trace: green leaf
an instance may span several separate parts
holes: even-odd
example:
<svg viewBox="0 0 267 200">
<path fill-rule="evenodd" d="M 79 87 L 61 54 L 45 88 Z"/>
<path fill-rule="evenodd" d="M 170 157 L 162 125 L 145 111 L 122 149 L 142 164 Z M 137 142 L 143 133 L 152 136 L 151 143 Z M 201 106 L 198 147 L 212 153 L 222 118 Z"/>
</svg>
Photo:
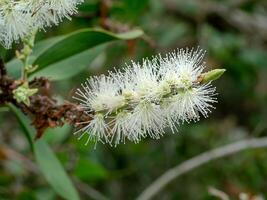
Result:
<svg viewBox="0 0 267 200">
<path fill-rule="evenodd" d="M 75 55 L 56 63 L 50 65 L 41 70 L 34 73 L 30 76 L 30 78 L 37 77 L 47 77 L 51 80 L 54 81 L 58 81 L 67 79 L 72 77 L 77 74 L 81 73 L 84 69 L 88 67 L 90 63 L 94 61 L 97 56 L 102 52 L 103 52 L 106 46 L 105 43 L 104 45 L 100 45 L 96 47 L 90 49 L 79 54 Z M 64 69 L 64 71 L 61 70 Z"/>
<path fill-rule="evenodd" d="M 36 159 L 40 169 L 47 181 L 53 188 L 58 195 L 65 199 L 70 200 L 78 200 L 80 199 L 76 190 L 68 176 L 63 167 L 56 156 L 44 140 L 38 140 L 37 142 L 33 142 L 33 133 L 36 131 L 30 125 L 29 119 L 19 110 L 13 105 L 9 105 L 10 109 L 14 112 L 28 140 L 31 145 Z"/>
<path fill-rule="evenodd" d="M 125 33 L 118 34 L 114 34 L 103 30 L 93 29 L 83 29 L 78 31 L 77 31 L 66 36 L 41 54 L 34 62 L 33 64 L 39 66 L 37 70 L 41 70 L 46 67 L 57 62 L 59 62 L 65 59 L 78 54 L 89 49 L 101 44 L 112 41 L 117 40 L 128 40 L 136 38 L 142 35 L 144 33 L 140 30 L 136 30 Z"/>
<path fill-rule="evenodd" d="M 22 64 L 21 64 L 20 60 L 13 58 L 15 59 L 13 59 L 7 63 L 6 64 L 8 75 L 16 79 L 18 79 L 20 76 Z"/>
<path fill-rule="evenodd" d="M 71 181 L 68 177 L 64 169 L 58 159 L 53 152 L 46 143 L 42 140 L 38 140 L 35 144 L 35 156 L 38 164 L 46 179 L 59 195 L 66 199 L 71 200 L 79 200 L 79 197 Z"/>
<path fill-rule="evenodd" d="M 2 107 L 0 107 L 0 112 L 5 112 L 9 111 L 9 108 L 4 106 Z"/>
<path fill-rule="evenodd" d="M 115 34 L 103 30 L 95 29 L 83 29 L 67 35 L 48 39 L 43 41 L 39 42 L 34 46 L 32 55 L 30 56 L 29 63 L 35 64 L 39 66 L 36 71 L 32 72 L 30 78 L 38 77 L 43 76 L 48 77 L 52 80 L 56 81 L 65 79 L 70 78 L 84 70 L 100 53 L 104 51 L 107 43 L 112 41 L 119 40 L 128 40 L 136 38 L 142 35 L 144 33 L 140 30 L 135 30 L 128 32 L 119 34 Z M 12 77 L 19 78 L 21 69 L 21 63 L 16 59 L 14 59 L 7 63 L 8 72 Z"/>
<path fill-rule="evenodd" d="M 65 125 L 61 127 L 49 128 L 45 131 L 45 133 L 43 137 L 49 144 L 57 144 L 62 142 L 68 137 L 72 130 L 71 125 L 67 124 L 63 124 Z"/>
<path fill-rule="evenodd" d="M 31 126 L 30 125 L 30 120 L 19 110 L 14 106 L 12 104 L 8 104 L 8 106 L 10 109 L 15 115 L 18 121 L 21 126 L 23 132 L 29 143 L 31 150 L 34 151 L 33 134 L 31 134 L 35 131 L 33 127 Z"/>
</svg>

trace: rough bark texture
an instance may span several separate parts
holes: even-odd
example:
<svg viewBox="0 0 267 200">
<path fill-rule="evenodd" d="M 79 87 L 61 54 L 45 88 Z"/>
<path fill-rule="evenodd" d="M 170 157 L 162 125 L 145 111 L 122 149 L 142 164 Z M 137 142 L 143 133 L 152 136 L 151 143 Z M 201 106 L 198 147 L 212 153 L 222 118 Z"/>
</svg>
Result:
<svg viewBox="0 0 267 200">
<path fill-rule="evenodd" d="M 38 88 L 38 93 L 30 97 L 30 106 L 28 106 L 23 103 L 19 103 L 14 99 L 12 91 L 24 83 L 20 81 L 13 79 L 7 75 L 5 66 L 3 61 L 0 57 L 0 106 L 10 103 L 14 104 L 17 107 L 26 115 L 32 119 L 32 124 L 36 129 L 37 133 L 36 135 L 36 139 L 41 138 L 45 130 L 49 127 L 53 128 L 58 126 L 62 126 L 67 123 L 78 126 L 79 122 L 90 121 L 91 117 L 83 111 L 83 109 L 78 105 L 73 103 L 67 102 L 62 103 L 64 104 L 59 105 L 55 99 L 51 97 L 50 92 L 50 81 L 43 77 L 32 80 L 29 84 L 30 88 Z"/>
</svg>

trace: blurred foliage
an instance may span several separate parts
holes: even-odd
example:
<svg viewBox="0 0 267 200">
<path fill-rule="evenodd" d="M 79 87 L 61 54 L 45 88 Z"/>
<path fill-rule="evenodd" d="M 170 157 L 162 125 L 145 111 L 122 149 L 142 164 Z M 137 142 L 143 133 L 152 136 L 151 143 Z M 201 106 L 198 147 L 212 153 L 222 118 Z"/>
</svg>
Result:
<svg viewBox="0 0 267 200">
<path fill-rule="evenodd" d="M 62 167 L 57 160 L 55 166 L 48 164 L 55 158 L 54 151 L 70 177 L 62 180 L 66 184 L 72 178 L 82 199 L 92 199 L 88 195 L 93 187 L 109 199 L 134 199 L 154 180 L 168 169 L 200 153 L 218 146 L 249 137 L 267 136 L 267 2 L 263 0 L 186 0 L 164 0 L 160 1 L 150 0 L 88 0 L 79 7 L 80 11 L 71 21 L 65 21 L 59 26 L 38 34 L 32 61 L 40 62 L 42 67 L 34 76 L 47 76 L 54 80 L 54 93 L 60 102 L 63 98 L 71 101 L 72 90 L 88 77 L 121 67 L 132 59 L 138 61 L 145 57 L 158 53 L 165 53 L 181 47 L 200 47 L 207 50 L 206 63 L 208 69 L 227 68 L 225 75 L 215 83 L 219 94 L 216 108 L 209 118 L 194 124 L 181 124 L 179 133 L 167 135 L 160 140 L 147 139 L 139 144 L 126 143 L 115 148 L 99 144 L 94 149 L 94 144 L 84 145 L 86 138 L 79 140 L 74 136 L 72 128 L 67 126 L 48 130 L 43 139 L 46 148 L 33 152 L 24 136 L 25 127 L 21 128 L 14 115 L 5 108 L 0 108 L 0 200 L 19 199 L 50 200 L 59 199 L 60 193 L 73 194 L 67 198 L 75 199 L 75 190 L 63 188 L 54 181 L 55 176 L 66 173 L 54 171 Z M 260 194 L 267 199 L 267 150 L 261 150 L 247 151 L 230 157 L 214 161 L 179 178 L 166 187 L 155 199 L 217 199 L 208 193 L 208 187 L 212 186 L 226 192 L 232 199 L 237 199 L 239 193 L 244 192 L 253 195 Z M 102 28 L 114 33 L 111 37 L 110 33 L 102 35 L 84 35 L 82 39 L 76 39 L 67 44 L 63 43 L 64 38 L 79 34 L 79 29 Z M 0 53 L 8 63 L 9 74 L 16 76 L 20 65 L 13 59 L 15 50 L 0 49 Z M 117 34 L 141 28 L 145 34 L 138 39 L 126 41 Z M 46 153 L 47 162 L 33 157 L 37 153 L 42 159 Z M 41 162 L 45 169 L 36 167 L 35 158 L 39 164 Z M 6 154 L 7 149 L 14 153 Z M 14 49 L 20 47 L 19 43 Z"/>
</svg>

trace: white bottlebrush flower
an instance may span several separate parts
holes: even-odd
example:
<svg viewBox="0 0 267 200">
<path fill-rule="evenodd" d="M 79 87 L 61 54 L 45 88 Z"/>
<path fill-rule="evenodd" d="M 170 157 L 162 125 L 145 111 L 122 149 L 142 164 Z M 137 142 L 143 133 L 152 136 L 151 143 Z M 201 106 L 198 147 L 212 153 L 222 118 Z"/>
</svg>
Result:
<svg viewBox="0 0 267 200">
<path fill-rule="evenodd" d="M 155 96 L 155 87 L 156 89 L 158 85 L 158 81 L 157 66 L 155 60 L 151 61 L 150 61 L 146 59 L 146 60 L 143 61 L 142 65 L 133 62 L 131 67 L 128 67 L 125 72 L 125 76 L 127 74 L 128 77 L 132 77 L 128 80 L 127 79 L 128 84 L 125 89 L 129 89 L 130 88 L 134 91 L 139 95 L 141 99 L 151 100 L 156 97 Z"/>
<path fill-rule="evenodd" d="M 164 131 L 163 129 L 165 125 L 165 120 L 163 114 L 162 116 L 162 111 L 159 105 L 150 102 L 146 100 L 141 100 L 133 110 L 132 113 L 128 119 L 126 123 L 127 123 L 127 129 L 129 130 L 128 135 L 128 139 L 137 143 L 138 142 L 143 138 L 145 138 L 148 134 L 151 138 L 155 139 L 158 139 L 163 135 Z"/>
<path fill-rule="evenodd" d="M 88 137 L 86 144 L 90 141 L 94 141 L 96 143 L 100 141 L 100 142 L 105 143 L 109 141 L 107 133 L 107 125 L 104 119 L 104 115 L 102 114 L 95 114 L 92 120 L 89 122 L 81 129 L 74 134 L 81 133 L 81 134 L 80 138 L 84 136 L 86 134 Z"/>
<path fill-rule="evenodd" d="M 44 29 L 44 31 L 46 27 L 50 27 L 53 25 L 58 25 L 59 22 L 53 10 L 51 10 L 49 5 L 47 1 L 45 0 L 28 0 L 27 2 L 28 6 L 27 8 L 27 12 L 31 13 L 32 21 L 33 21 L 32 24 L 36 29 Z"/>
<path fill-rule="evenodd" d="M 46 0 L 48 6 L 50 10 L 54 12 L 55 20 L 56 21 L 62 21 L 63 18 L 66 18 L 71 19 L 70 16 L 76 13 L 77 13 L 77 5 L 83 2 L 82 0 Z"/>
<path fill-rule="evenodd" d="M 77 5 L 83 2 L 83 0 L 0 0 L 0 41 L 6 48 L 10 48 L 12 43 L 23 39 L 39 29 L 44 29 L 48 26 L 56 25 L 60 22 L 65 18 L 71 19 L 69 17 L 77 12 Z"/>
<path fill-rule="evenodd" d="M 16 1 L 10 0 L 11 1 L 6 1 L 0 2 L 0 14 L 1 18 L 0 23 L 1 31 L 0 40 L 3 45 L 8 49 L 11 45 L 13 41 L 17 41 L 21 38 L 23 38 L 29 34 L 31 30 L 31 18 L 29 13 L 25 13 L 26 4 L 22 1 L 21 3 Z"/>
<path fill-rule="evenodd" d="M 216 102 L 216 98 L 214 96 L 216 95 L 215 90 L 216 89 L 209 84 L 205 84 L 207 85 L 202 85 L 194 87 L 190 89 L 178 92 L 179 93 L 165 100 L 164 105 L 164 109 L 169 120 L 173 120 L 170 123 L 172 124 L 178 121 L 178 120 L 182 122 L 190 122 L 191 120 L 195 121 L 199 120 L 200 116 L 200 112 L 204 117 L 207 117 L 213 107 L 212 104 Z"/>
<path fill-rule="evenodd" d="M 81 107 L 85 108 L 89 113 L 91 111 L 96 112 L 105 112 L 109 113 L 113 111 L 115 111 L 121 107 L 125 105 L 125 101 L 123 96 L 119 94 L 119 87 L 114 80 L 110 77 L 109 77 L 102 75 L 103 76 L 90 78 L 83 84 L 82 85 L 82 90 L 78 89 L 76 93 L 78 95 L 75 98 L 81 101 Z"/>
<path fill-rule="evenodd" d="M 109 125 L 112 127 L 110 130 L 111 131 L 110 140 L 108 140 L 116 146 L 121 143 L 125 143 L 126 139 L 128 136 L 129 130 L 127 125 L 129 117 L 132 114 L 128 113 L 130 112 L 125 111 L 118 113 L 114 118 L 114 119 L 110 121 Z"/>
<path fill-rule="evenodd" d="M 164 99 L 164 109 L 166 112 L 169 124 L 173 126 L 178 120 L 183 122 L 186 121 L 188 122 L 192 120 L 195 121 L 199 119 L 199 112 L 206 118 L 209 111 L 210 113 L 211 103 L 217 102 L 214 97 L 215 90 L 210 84 L 202 85 L 198 85 L 197 81 L 201 75 L 204 69 L 204 61 L 203 63 L 204 51 L 197 49 L 198 50 L 188 49 L 180 49 L 167 55 L 165 58 L 160 58 L 160 65 L 162 66 L 159 71 L 161 75 L 161 83 L 169 84 L 172 95 Z"/>
<path fill-rule="evenodd" d="M 202 50 L 196 49 L 198 50 L 191 49 L 191 50 L 187 48 L 188 49 L 180 49 L 171 53 L 170 53 L 164 58 L 160 58 L 160 65 L 162 66 L 159 71 L 163 81 L 166 81 L 171 84 L 175 84 L 178 85 L 183 88 L 187 87 L 187 88 L 192 86 L 197 80 L 198 77 L 200 76 L 204 69 L 204 65 L 205 63 L 203 61 L 204 53 Z"/>
<path fill-rule="evenodd" d="M 82 122 L 86 126 L 79 131 L 89 133 L 89 139 L 94 138 L 100 141 L 104 141 L 116 146 L 120 143 L 125 143 L 126 139 L 137 143 L 143 138 L 148 136 L 154 139 L 158 139 L 165 133 L 164 129 L 168 125 L 175 133 L 178 122 L 185 122 L 196 121 L 200 118 L 200 114 L 206 117 L 213 107 L 212 104 L 216 102 L 215 94 L 215 89 L 209 81 L 216 80 L 225 70 L 213 70 L 207 73 L 203 73 L 204 67 L 203 59 L 204 53 L 200 50 L 179 49 L 163 58 L 160 56 L 154 57 L 151 62 L 146 58 L 141 64 L 132 62 L 132 66 L 126 66 L 124 70 L 113 72 L 106 76 L 95 77 L 88 79 L 86 83 L 82 85 L 82 89 L 77 89 L 75 99 L 79 101 L 81 106 L 86 113 L 95 116 L 91 122 Z"/>
<path fill-rule="evenodd" d="M 110 75 L 116 82 L 120 87 L 122 95 L 129 99 L 131 103 L 138 102 L 141 100 L 145 99 L 149 101 L 153 101 L 156 97 L 156 92 L 155 88 L 157 88 L 158 84 L 157 64 L 155 60 L 150 61 L 146 59 L 144 59 L 142 63 L 143 64 L 132 62 L 132 66 L 127 66 L 121 71 L 117 71 L 114 73 L 110 73 Z"/>
</svg>

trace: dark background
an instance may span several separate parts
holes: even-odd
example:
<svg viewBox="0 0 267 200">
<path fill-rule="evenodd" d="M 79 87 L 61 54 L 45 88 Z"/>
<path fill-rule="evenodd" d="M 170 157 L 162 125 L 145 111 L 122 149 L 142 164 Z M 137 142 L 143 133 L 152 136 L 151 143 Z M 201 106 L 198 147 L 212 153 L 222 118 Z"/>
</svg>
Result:
<svg viewBox="0 0 267 200">
<path fill-rule="evenodd" d="M 82 181 L 83 185 L 77 185 L 77 187 L 92 187 L 111 199 L 134 199 L 154 180 L 170 168 L 186 160 L 207 150 L 246 138 L 265 136 L 267 125 L 267 1 L 263 0 L 189 0 L 185 1 L 165 0 L 105 0 L 101 1 L 89 0 L 80 7 L 80 11 L 71 21 L 65 20 L 62 24 L 47 31 L 38 33 L 38 40 L 72 32 L 80 28 L 89 27 L 100 27 L 115 32 L 121 32 L 137 27 L 145 31 L 145 35 L 138 39 L 130 42 L 120 41 L 112 42 L 89 64 L 86 70 L 69 79 L 53 83 L 53 92 L 57 98 L 71 100 L 72 91 L 89 76 L 104 73 L 109 69 L 121 67 L 132 60 L 139 61 L 144 57 L 149 57 L 158 53 L 164 54 L 177 48 L 199 46 L 207 51 L 205 60 L 208 69 L 223 68 L 227 69 L 226 73 L 218 81 L 214 82 L 218 92 L 218 102 L 215 109 L 206 120 L 204 116 L 198 123 L 181 124 L 178 133 L 165 135 L 161 140 L 146 139 L 138 144 L 128 142 L 115 148 L 100 144 L 94 150 L 94 144 L 84 145 L 86 139 L 78 141 L 76 136 L 72 135 L 73 131 L 69 126 L 47 131 L 44 137 L 49 142 L 71 176 Z M 267 198 L 267 150 L 259 149 L 239 153 L 229 157 L 213 161 L 178 178 L 161 191 L 154 199 L 216 199 L 209 194 L 208 187 L 214 187 L 226 193 L 233 199 L 237 199 L 240 192 L 245 192 L 250 195 L 261 195 Z M 0 169 L 0 199 L 27 199 L 46 200 L 59 199 L 41 175 L 34 175 L 22 165 L 14 160 L 6 159 L 0 155 L 1 160 Z M 10 113 L 0 112 L 0 142 L 1 148 L 9 147 L 28 159 L 33 160 L 28 145 L 14 116 Z M 14 50 L 1 49 L 1 53 L 8 61 L 14 56 Z M 84 191 L 80 191 L 82 199 L 90 199 Z"/>
</svg>

